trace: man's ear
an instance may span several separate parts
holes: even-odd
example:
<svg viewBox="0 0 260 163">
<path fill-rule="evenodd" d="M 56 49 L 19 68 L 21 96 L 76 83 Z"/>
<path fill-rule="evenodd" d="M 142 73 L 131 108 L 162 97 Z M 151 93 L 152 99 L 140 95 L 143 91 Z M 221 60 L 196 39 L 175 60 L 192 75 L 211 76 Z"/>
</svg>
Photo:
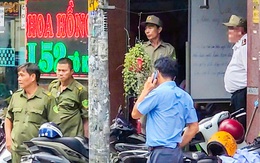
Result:
<svg viewBox="0 0 260 163">
<path fill-rule="evenodd" d="M 159 32 L 160 34 L 162 30 L 162 27 L 160 27 L 158 28 Z"/>
<path fill-rule="evenodd" d="M 36 74 L 31 74 L 32 80 L 32 81 L 36 81 Z"/>
</svg>

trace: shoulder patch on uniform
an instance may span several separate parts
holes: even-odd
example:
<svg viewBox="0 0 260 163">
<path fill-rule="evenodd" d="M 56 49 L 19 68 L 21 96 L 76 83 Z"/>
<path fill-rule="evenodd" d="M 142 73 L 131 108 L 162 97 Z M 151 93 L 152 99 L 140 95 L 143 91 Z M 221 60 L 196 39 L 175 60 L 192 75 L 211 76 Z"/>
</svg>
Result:
<svg viewBox="0 0 260 163">
<path fill-rule="evenodd" d="M 84 108 L 88 108 L 88 100 L 86 99 L 82 101 L 82 105 Z"/>
<path fill-rule="evenodd" d="M 59 109 L 57 105 L 54 105 L 56 106 L 52 106 L 54 107 L 52 108 L 55 113 L 58 113 L 59 111 Z"/>
<path fill-rule="evenodd" d="M 246 39 L 243 39 L 242 42 L 242 46 L 245 45 L 246 45 Z"/>
</svg>

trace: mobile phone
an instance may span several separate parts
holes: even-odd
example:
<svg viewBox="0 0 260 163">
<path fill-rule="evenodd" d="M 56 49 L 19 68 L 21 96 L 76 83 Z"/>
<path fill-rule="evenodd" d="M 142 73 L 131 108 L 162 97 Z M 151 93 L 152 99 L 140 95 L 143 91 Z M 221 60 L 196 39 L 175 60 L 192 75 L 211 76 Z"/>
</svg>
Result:
<svg viewBox="0 0 260 163">
<path fill-rule="evenodd" d="M 157 80 L 158 75 L 158 71 L 154 71 L 153 75 L 154 73 L 153 78 L 152 83 L 156 78 Z"/>
</svg>

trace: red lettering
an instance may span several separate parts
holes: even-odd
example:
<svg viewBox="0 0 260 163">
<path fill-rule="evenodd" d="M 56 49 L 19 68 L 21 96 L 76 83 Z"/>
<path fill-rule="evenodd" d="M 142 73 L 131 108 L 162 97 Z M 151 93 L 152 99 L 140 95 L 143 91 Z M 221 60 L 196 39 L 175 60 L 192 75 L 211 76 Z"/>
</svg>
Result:
<svg viewBox="0 0 260 163">
<path fill-rule="evenodd" d="M 86 14 L 85 23 L 85 36 L 88 36 L 88 14 Z"/>
<path fill-rule="evenodd" d="M 42 14 L 38 14 L 37 21 L 37 36 L 38 38 L 42 38 L 44 33 L 45 27 L 45 23 L 44 16 Z"/>
<path fill-rule="evenodd" d="M 80 37 L 84 38 L 83 37 L 87 36 L 88 31 L 88 21 L 85 20 L 88 18 L 88 15 L 83 13 L 75 13 L 75 20 L 76 18 L 75 24 L 76 22 L 75 27 L 75 36 L 76 38 Z M 87 30 L 85 30 L 86 28 Z"/>
<path fill-rule="evenodd" d="M 51 15 L 48 13 L 47 16 L 46 20 L 46 24 L 44 36 L 46 38 L 53 38 L 54 36 L 53 28 L 52 19 Z"/>
<path fill-rule="evenodd" d="M 62 14 L 60 13 L 56 15 L 57 24 L 57 28 L 56 37 L 59 38 L 65 38 L 66 36 L 65 27 L 66 29 L 66 14 Z"/>
<path fill-rule="evenodd" d="M 67 23 L 66 28 L 67 26 L 66 30 L 67 36 L 69 38 L 73 37 L 75 30 L 75 22 L 74 15 L 72 14 L 68 14 L 67 17 Z"/>
<path fill-rule="evenodd" d="M 37 31 L 36 28 L 37 21 L 36 20 L 36 14 L 28 14 L 27 17 L 27 37 L 30 38 L 35 38 L 36 36 Z"/>
</svg>

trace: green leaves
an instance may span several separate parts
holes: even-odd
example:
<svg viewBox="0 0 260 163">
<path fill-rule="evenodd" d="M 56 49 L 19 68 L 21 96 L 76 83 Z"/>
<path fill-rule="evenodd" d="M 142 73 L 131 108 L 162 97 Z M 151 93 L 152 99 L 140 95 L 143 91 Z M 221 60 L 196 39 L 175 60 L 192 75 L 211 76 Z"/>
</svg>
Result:
<svg viewBox="0 0 260 163">
<path fill-rule="evenodd" d="M 141 93 L 144 84 L 146 80 L 150 74 L 151 68 L 151 63 L 149 55 L 146 53 L 143 47 L 142 43 L 136 43 L 134 47 L 130 48 L 128 53 L 125 54 L 124 64 L 124 68 L 122 72 L 124 81 L 124 87 L 125 95 L 128 96 L 130 95 L 137 96 Z"/>
</svg>

